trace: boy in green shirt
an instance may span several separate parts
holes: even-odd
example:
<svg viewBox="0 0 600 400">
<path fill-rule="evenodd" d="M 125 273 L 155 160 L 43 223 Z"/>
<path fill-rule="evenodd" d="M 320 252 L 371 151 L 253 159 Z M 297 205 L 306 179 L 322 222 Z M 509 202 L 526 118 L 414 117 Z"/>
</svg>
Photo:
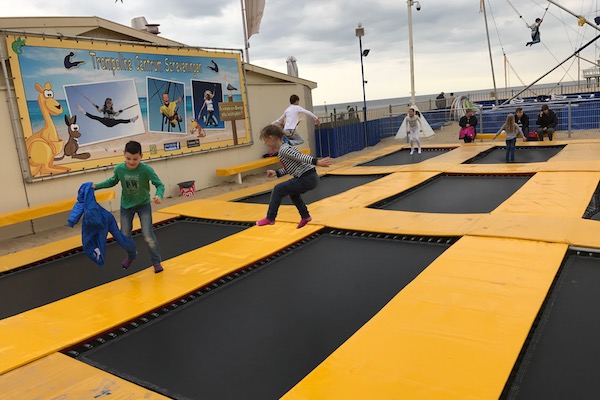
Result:
<svg viewBox="0 0 600 400">
<path fill-rule="evenodd" d="M 100 189 L 112 187 L 121 182 L 122 189 L 120 214 L 121 232 L 131 239 L 133 218 L 137 212 L 140 222 L 143 237 L 148 246 L 155 273 L 162 272 L 161 259 L 156 238 L 153 231 L 152 214 L 150 190 L 150 181 L 156 188 L 156 195 L 152 197 L 152 201 L 157 204 L 161 204 L 164 193 L 164 185 L 151 167 L 141 162 L 142 156 L 141 144 L 135 141 L 131 141 L 126 144 L 124 154 L 125 161 L 115 166 L 113 177 L 91 186 L 95 189 Z M 129 253 L 122 265 L 126 270 L 136 257 L 136 253 Z"/>
</svg>

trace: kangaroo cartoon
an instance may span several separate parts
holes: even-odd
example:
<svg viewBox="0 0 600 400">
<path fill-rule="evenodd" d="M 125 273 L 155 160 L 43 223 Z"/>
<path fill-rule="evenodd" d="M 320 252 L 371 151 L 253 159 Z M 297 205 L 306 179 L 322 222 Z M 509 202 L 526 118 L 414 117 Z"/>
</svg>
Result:
<svg viewBox="0 0 600 400">
<path fill-rule="evenodd" d="M 57 166 L 53 164 L 55 156 L 62 150 L 62 141 L 59 137 L 56 128 L 53 123 L 51 116 L 59 115 L 64 112 L 59 102 L 54 98 L 54 94 L 50 83 L 46 82 L 43 88 L 39 83 L 34 86 L 39 93 L 38 98 L 39 107 L 44 121 L 44 126 L 38 131 L 34 133 L 25 141 L 27 150 L 29 157 L 29 162 L 32 176 L 69 172 L 70 168 L 62 166 Z"/>
<path fill-rule="evenodd" d="M 65 156 L 69 156 L 73 158 L 80 159 L 87 159 L 92 155 L 88 152 L 79 154 L 77 152 L 79 148 L 78 139 L 81 135 L 79 126 L 76 122 L 77 116 L 75 115 L 69 118 L 65 115 L 64 117 L 66 125 L 68 126 L 68 130 L 69 138 L 67 142 L 64 146 L 63 155 L 59 157 L 54 158 L 54 161 L 62 160 Z"/>
</svg>

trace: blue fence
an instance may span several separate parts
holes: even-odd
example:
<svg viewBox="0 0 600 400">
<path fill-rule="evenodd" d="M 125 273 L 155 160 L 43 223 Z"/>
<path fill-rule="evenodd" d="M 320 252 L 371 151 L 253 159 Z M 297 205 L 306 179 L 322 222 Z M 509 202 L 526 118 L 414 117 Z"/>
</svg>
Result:
<svg viewBox="0 0 600 400">
<path fill-rule="evenodd" d="M 485 106 L 480 109 L 476 115 L 479 121 L 477 132 L 496 133 L 501 127 L 509 113 L 514 113 L 517 107 L 523 108 L 524 113 L 528 115 L 530 131 L 538 129 L 536 121 L 542 104 L 547 104 L 556 114 L 559 123 L 556 130 L 562 131 L 600 129 L 600 99 L 569 99 L 561 101 L 539 102 L 530 102 L 499 107 Z M 315 131 L 317 152 L 318 157 L 328 156 L 337 157 L 375 145 L 383 138 L 394 136 L 405 118 L 405 114 L 389 114 L 367 121 L 367 143 L 365 143 L 365 135 L 363 122 L 358 118 L 342 118 L 321 124 Z M 425 111 L 423 115 L 434 130 L 458 119 L 457 113 L 448 108 L 439 110 Z"/>
</svg>

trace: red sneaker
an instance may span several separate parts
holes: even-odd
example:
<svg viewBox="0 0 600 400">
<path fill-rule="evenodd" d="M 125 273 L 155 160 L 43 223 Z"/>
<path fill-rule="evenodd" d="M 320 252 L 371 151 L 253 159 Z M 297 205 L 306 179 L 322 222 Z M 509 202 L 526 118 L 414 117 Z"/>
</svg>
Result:
<svg viewBox="0 0 600 400">
<path fill-rule="evenodd" d="M 312 221 L 312 219 L 309 215 L 309 217 L 301 219 L 297 226 L 297 229 L 304 227 L 306 225 L 311 221 Z"/>
<path fill-rule="evenodd" d="M 274 225 L 275 223 L 276 222 L 268 219 L 268 218 L 264 218 L 256 222 L 256 225 L 261 226 L 270 225 Z"/>
</svg>

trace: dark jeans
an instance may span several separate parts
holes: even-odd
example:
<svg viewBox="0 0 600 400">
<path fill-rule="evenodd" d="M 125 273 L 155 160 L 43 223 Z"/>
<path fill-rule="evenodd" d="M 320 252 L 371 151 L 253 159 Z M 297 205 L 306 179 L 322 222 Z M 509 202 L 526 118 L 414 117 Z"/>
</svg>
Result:
<svg viewBox="0 0 600 400">
<path fill-rule="evenodd" d="M 317 187 L 319 181 L 319 177 L 314 168 L 302 174 L 299 178 L 294 177 L 284 182 L 277 184 L 274 188 L 271 194 L 267 216 L 269 220 L 273 221 L 275 220 L 282 201 L 285 196 L 289 196 L 291 200 L 298 210 L 302 218 L 308 218 L 309 216 L 308 210 L 300 195 Z"/>
<path fill-rule="evenodd" d="M 510 162 L 514 161 L 515 155 L 516 142 L 516 138 L 512 138 L 514 139 L 510 139 L 506 140 L 506 162 Z"/>
<path fill-rule="evenodd" d="M 538 137 L 539 141 L 543 141 L 543 137 L 544 133 L 546 133 L 547 134 L 550 141 L 551 141 L 553 137 L 553 132 L 554 134 L 555 130 L 556 129 L 548 127 L 546 131 L 544 132 L 543 128 L 541 127 L 539 128 L 537 132 L 538 132 Z"/>
<path fill-rule="evenodd" d="M 161 259 L 156 238 L 153 231 L 152 214 L 151 203 L 140 205 L 127 209 L 121 207 L 120 212 L 121 231 L 124 236 L 131 238 L 132 234 L 133 219 L 135 214 L 137 213 L 140 220 L 142 234 L 144 239 L 148 246 L 151 258 L 152 264 L 156 265 L 161 263 Z M 133 260 L 136 256 L 136 252 L 128 253 L 128 259 Z"/>
</svg>

